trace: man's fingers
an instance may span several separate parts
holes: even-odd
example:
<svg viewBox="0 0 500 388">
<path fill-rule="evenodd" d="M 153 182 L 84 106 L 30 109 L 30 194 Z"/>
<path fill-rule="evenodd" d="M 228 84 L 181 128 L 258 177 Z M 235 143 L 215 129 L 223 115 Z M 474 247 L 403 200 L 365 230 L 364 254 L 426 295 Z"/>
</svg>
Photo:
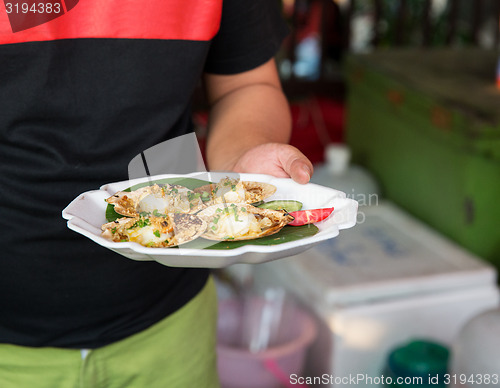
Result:
<svg viewBox="0 0 500 388">
<path fill-rule="evenodd" d="M 293 180 L 299 183 L 303 184 L 308 183 L 313 173 L 313 168 L 312 164 L 306 156 L 296 148 L 291 146 L 287 146 L 280 155 L 281 162 L 284 170 Z"/>
<path fill-rule="evenodd" d="M 290 177 L 295 181 L 302 184 L 308 183 L 313 173 L 313 168 L 312 164 L 306 156 L 295 147 L 287 144 L 275 143 L 267 143 L 255 147 L 247 151 L 238 161 L 233 168 L 234 171 L 239 172 L 264 173 L 278 177 Z"/>
<path fill-rule="evenodd" d="M 308 165 L 303 160 L 297 159 L 292 162 L 291 168 L 289 172 L 290 177 L 295 181 L 302 184 L 305 184 L 309 182 L 312 174 L 312 172 Z"/>
</svg>

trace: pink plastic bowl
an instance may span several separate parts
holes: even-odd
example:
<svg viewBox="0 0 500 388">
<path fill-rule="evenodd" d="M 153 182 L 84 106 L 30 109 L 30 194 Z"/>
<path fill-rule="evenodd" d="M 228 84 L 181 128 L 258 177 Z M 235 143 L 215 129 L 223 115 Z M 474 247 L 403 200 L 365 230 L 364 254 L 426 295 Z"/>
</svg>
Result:
<svg viewBox="0 0 500 388">
<path fill-rule="evenodd" d="M 218 370 L 221 384 L 223 388 L 274 388 L 286 386 L 292 374 L 301 375 L 307 349 L 316 337 L 316 325 L 313 319 L 302 310 L 294 306 L 290 309 L 288 317 L 280 327 L 280 339 L 278 344 L 261 351 L 254 353 L 237 345 L 238 337 L 240 333 L 243 307 L 241 302 L 234 300 L 228 300 L 219 302 L 218 337 L 217 351 L 218 355 Z"/>
</svg>

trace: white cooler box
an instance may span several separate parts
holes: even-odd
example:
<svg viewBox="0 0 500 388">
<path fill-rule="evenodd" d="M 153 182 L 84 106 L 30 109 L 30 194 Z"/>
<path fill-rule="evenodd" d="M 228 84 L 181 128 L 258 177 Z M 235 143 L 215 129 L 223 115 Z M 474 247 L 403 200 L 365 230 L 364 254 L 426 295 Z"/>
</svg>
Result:
<svg viewBox="0 0 500 388">
<path fill-rule="evenodd" d="M 364 384 L 362 379 L 358 386 L 374 386 L 373 381 L 382 375 L 388 353 L 394 348 L 412 339 L 435 340 L 449 347 L 462 326 L 475 315 L 499 304 L 499 293 L 496 283 L 496 271 L 490 266 L 437 234 L 390 203 L 383 203 L 372 207 L 361 207 L 359 222 L 354 228 L 342 231 L 338 237 L 323 243 L 297 256 L 254 266 L 256 287 L 283 286 L 318 318 L 319 336 L 310 350 L 304 377 L 316 378 L 315 386 L 347 386 L 336 381 L 361 374 L 375 379 Z M 321 378 L 334 383 L 318 384 Z"/>
</svg>

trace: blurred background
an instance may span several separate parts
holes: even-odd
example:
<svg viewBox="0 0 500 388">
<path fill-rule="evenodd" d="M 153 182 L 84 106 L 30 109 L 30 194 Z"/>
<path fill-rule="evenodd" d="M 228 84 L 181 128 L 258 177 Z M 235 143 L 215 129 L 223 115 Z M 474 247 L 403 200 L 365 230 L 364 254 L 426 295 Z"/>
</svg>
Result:
<svg viewBox="0 0 500 388">
<path fill-rule="evenodd" d="M 290 100 L 293 119 L 292 144 L 302 150 L 316 166 L 312 182 L 338 189 L 359 202 L 358 226 L 300 255 L 256 266 L 237 265 L 217 273 L 221 304 L 220 322 L 228 333 L 227 321 L 255 319 L 255 311 L 229 309 L 225 303 L 254 297 L 270 308 L 271 321 L 259 320 L 253 330 L 268 333 L 265 345 L 257 350 L 229 341 L 219 343 L 219 367 L 225 388 L 320 386 L 344 387 L 351 384 L 341 378 L 354 375 L 364 376 L 357 386 L 500 386 L 500 320 L 497 274 L 500 264 L 500 131 L 499 0 L 283 0 L 278 3 L 292 31 L 276 58 L 285 93 Z M 314 329 L 309 341 L 291 345 L 302 333 L 300 313 L 314 320 Z M 206 114 L 201 108 L 195 114 L 199 139 L 205 135 Z M 290 332 L 289 337 L 272 342 L 273 331 Z M 412 384 L 394 384 L 396 377 L 416 377 Z M 236 363 L 235 348 L 240 349 L 241 365 Z M 381 379 L 392 375 L 394 385 Z M 263 315 L 265 310 L 260 304 L 256 311 Z M 283 318 L 295 312 L 298 318 Z M 286 326 L 294 320 L 298 327 Z M 284 308 L 291 305 L 298 313 Z"/>
</svg>

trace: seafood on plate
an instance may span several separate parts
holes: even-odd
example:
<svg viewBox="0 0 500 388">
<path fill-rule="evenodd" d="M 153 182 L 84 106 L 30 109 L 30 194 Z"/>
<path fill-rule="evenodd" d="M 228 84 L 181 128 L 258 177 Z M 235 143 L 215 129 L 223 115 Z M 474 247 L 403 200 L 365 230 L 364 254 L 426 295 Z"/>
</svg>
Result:
<svg viewBox="0 0 500 388">
<path fill-rule="evenodd" d="M 147 247 L 168 247 L 177 246 L 201 237 L 209 240 L 224 241 L 252 240 L 277 233 L 287 225 L 302 225 L 321 220 L 313 215 L 324 209 L 289 212 L 290 210 L 302 208 L 302 204 L 297 201 L 272 201 L 256 206 L 251 205 L 262 201 L 276 192 L 276 186 L 266 183 L 239 180 L 227 177 L 216 183 L 208 184 L 192 190 L 180 185 L 155 183 L 132 191 L 121 191 L 106 199 L 107 203 L 114 206 L 114 210 L 122 217 L 102 225 L 102 236 L 115 242 L 132 241 Z M 333 209 L 322 218 L 327 217 Z"/>
<path fill-rule="evenodd" d="M 229 204 L 218 204 L 210 206 L 196 214 L 207 223 L 207 230 L 201 237 L 211 240 L 216 240 L 220 241 L 229 240 L 249 240 L 271 235 L 278 232 L 285 226 L 295 218 L 283 210 L 279 211 L 267 209 L 258 208 L 246 203 L 231 203 Z"/>
<path fill-rule="evenodd" d="M 121 215 L 129 217 L 134 217 L 144 213 L 153 214 L 182 213 L 195 213 L 204 207 L 201 195 L 194 192 L 186 187 L 178 185 L 166 184 L 161 185 L 153 184 L 131 191 L 121 191 L 106 199 L 108 203 L 114 205 L 115 212 Z"/>
<path fill-rule="evenodd" d="M 171 213 L 160 216 L 149 215 L 147 216 L 141 215 L 133 217 L 123 217 L 111 222 L 102 225 L 102 236 L 115 242 L 136 242 L 147 247 L 152 247 L 156 248 L 177 246 L 193 240 L 197 238 L 206 231 L 207 225 L 205 221 L 199 217 L 192 214 Z"/>
<path fill-rule="evenodd" d="M 272 184 L 260 182 L 246 181 L 226 177 L 217 183 L 208 184 L 195 189 L 194 192 L 200 194 L 203 201 L 206 205 L 210 205 L 224 203 L 255 203 L 263 200 L 276 192 L 276 187 Z"/>
</svg>

